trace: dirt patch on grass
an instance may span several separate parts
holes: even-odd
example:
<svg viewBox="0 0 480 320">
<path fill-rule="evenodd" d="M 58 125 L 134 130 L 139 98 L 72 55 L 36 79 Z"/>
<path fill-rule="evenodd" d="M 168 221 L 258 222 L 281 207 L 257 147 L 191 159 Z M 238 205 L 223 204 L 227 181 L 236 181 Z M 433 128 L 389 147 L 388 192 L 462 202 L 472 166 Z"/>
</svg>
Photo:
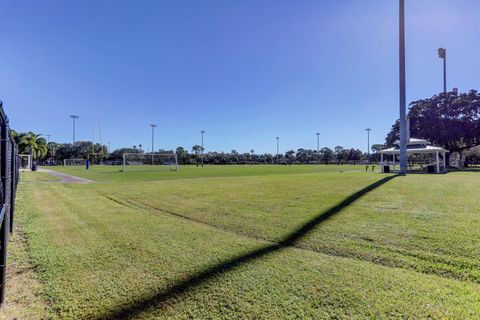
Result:
<svg viewBox="0 0 480 320">
<path fill-rule="evenodd" d="M 37 278 L 28 256 L 26 240 L 20 229 L 16 227 L 9 243 L 7 263 L 6 301 L 0 311 L 0 320 L 42 320 L 51 319 L 48 305 L 42 296 L 42 284 Z"/>
<path fill-rule="evenodd" d="M 48 169 L 43 168 L 39 168 L 39 172 L 46 173 L 54 176 L 60 179 L 55 181 L 66 183 L 91 183 L 95 181 L 75 176 L 60 172 Z"/>
</svg>

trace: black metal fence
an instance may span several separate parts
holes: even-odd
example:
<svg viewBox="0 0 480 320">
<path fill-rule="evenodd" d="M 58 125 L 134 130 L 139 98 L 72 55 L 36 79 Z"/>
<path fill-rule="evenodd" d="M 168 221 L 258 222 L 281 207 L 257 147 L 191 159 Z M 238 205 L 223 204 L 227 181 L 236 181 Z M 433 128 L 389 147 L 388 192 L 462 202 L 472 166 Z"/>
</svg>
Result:
<svg viewBox="0 0 480 320">
<path fill-rule="evenodd" d="M 15 198 L 17 187 L 19 180 L 19 161 L 17 147 L 10 135 L 9 121 L 4 112 L 2 103 L 0 100 L 0 190 L 0 221 L 1 225 L 0 232 L 0 307 L 3 303 L 5 298 L 6 268 L 7 264 L 7 246 L 10 234 L 13 230 L 13 226 L 15 206 Z"/>
</svg>

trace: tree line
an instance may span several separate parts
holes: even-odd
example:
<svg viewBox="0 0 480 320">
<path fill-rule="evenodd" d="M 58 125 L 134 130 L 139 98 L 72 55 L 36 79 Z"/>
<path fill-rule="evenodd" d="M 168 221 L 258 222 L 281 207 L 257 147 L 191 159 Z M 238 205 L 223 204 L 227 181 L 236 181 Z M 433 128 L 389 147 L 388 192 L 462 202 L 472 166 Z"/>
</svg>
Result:
<svg viewBox="0 0 480 320">
<path fill-rule="evenodd" d="M 358 149 L 337 146 L 333 149 L 325 147 L 318 151 L 302 148 L 295 150 L 291 150 L 279 155 L 268 153 L 255 153 L 254 149 L 243 153 L 233 150 L 229 152 L 204 151 L 201 146 L 195 145 L 189 150 L 183 147 L 179 147 L 174 150 L 167 150 L 159 149 L 154 153 L 176 154 L 180 165 L 190 164 L 194 165 L 201 164 L 272 164 L 276 163 L 287 164 L 311 164 L 315 163 L 332 164 L 357 163 L 367 160 L 368 156 Z M 140 153 L 151 154 L 143 150 L 141 144 L 130 147 L 117 149 L 110 152 L 107 146 L 99 143 L 94 144 L 89 141 L 78 141 L 74 144 L 68 143 L 47 142 L 43 136 L 32 132 L 24 133 L 18 133 L 12 130 L 12 135 L 18 145 L 20 154 L 30 154 L 34 160 L 40 163 L 54 163 L 61 164 L 64 159 L 89 159 L 98 163 L 118 163 L 122 161 L 124 153 Z"/>
<path fill-rule="evenodd" d="M 357 149 L 346 149 L 340 146 L 335 147 L 333 150 L 327 147 L 322 148 L 318 152 L 315 150 L 301 148 L 296 150 L 291 150 L 279 155 L 268 153 L 256 153 L 253 149 L 248 152 L 241 153 L 235 150 L 228 152 L 216 152 L 214 151 L 203 153 L 202 146 L 194 145 L 190 154 L 184 147 L 178 147 L 175 151 L 180 164 L 196 164 L 200 163 L 209 164 L 273 164 L 277 163 L 282 164 L 310 164 L 319 163 L 328 164 L 335 163 L 339 164 L 352 163 L 358 163 L 367 159 L 367 155 Z"/>
<path fill-rule="evenodd" d="M 410 129 L 411 137 L 420 138 L 428 140 L 433 144 L 452 152 L 457 152 L 466 155 L 467 161 L 476 159 L 478 153 L 471 149 L 480 145 L 480 94 L 475 90 L 471 90 L 466 93 L 458 93 L 458 90 L 454 89 L 452 91 L 435 95 L 430 98 L 413 101 L 409 106 L 408 117 L 410 120 Z M 392 147 L 399 138 L 399 119 L 393 125 L 386 137 L 386 141 L 384 147 Z"/>
<path fill-rule="evenodd" d="M 31 155 L 33 160 L 43 162 L 50 159 L 51 160 L 63 161 L 63 159 L 71 159 L 75 158 L 88 159 L 106 159 L 109 155 L 107 146 L 98 143 L 94 144 L 89 141 L 79 141 L 74 144 L 68 143 L 47 142 L 45 138 L 40 134 L 32 132 L 21 133 L 11 130 L 11 135 L 18 147 L 19 154 L 26 154 Z"/>
<path fill-rule="evenodd" d="M 480 145 L 480 95 L 475 89 L 465 93 L 459 93 L 456 89 L 452 91 L 435 95 L 430 98 L 420 100 L 410 103 L 409 113 L 411 137 L 427 139 L 434 144 L 442 147 L 451 152 L 458 152 L 466 155 L 466 163 L 480 164 L 480 151 L 476 147 Z M 338 146 L 333 149 L 325 147 L 318 151 L 302 148 L 295 150 L 290 150 L 280 155 L 267 153 L 259 154 L 253 151 L 241 153 L 234 150 L 230 152 L 204 152 L 201 146 L 195 145 L 189 150 L 179 146 L 176 150 L 158 150 L 159 153 L 176 153 L 180 164 L 197 164 L 202 161 L 206 164 L 279 163 L 288 164 L 299 163 L 303 164 L 316 163 L 328 164 L 333 163 L 356 163 L 368 160 L 368 155 L 356 149 Z M 18 133 L 12 130 L 12 136 L 17 143 L 20 153 L 31 154 L 35 160 L 42 162 L 47 160 L 58 161 L 75 158 L 90 159 L 98 162 L 105 161 L 113 162 L 122 160 L 123 153 L 140 153 L 144 152 L 142 144 L 126 148 L 117 149 L 111 152 L 105 145 L 88 141 L 79 141 L 74 144 L 66 143 L 47 142 L 43 136 L 32 132 Z M 370 160 L 376 162 L 380 161 L 378 151 L 393 146 L 399 137 L 399 121 L 397 120 L 386 137 L 384 144 L 372 144 Z"/>
</svg>

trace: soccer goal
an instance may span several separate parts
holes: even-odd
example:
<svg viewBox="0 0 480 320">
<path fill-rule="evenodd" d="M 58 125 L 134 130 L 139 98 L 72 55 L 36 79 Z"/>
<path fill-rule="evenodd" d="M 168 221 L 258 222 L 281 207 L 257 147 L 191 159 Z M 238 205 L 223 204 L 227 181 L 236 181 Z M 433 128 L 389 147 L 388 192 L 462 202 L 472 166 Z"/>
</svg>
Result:
<svg viewBox="0 0 480 320">
<path fill-rule="evenodd" d="M 129 171 L 137 169 L 142 171 L 149 169 L 144 166 L 151 166 L 152 169 L 157 170 L 161 170 L 178 171 L 179 168 L 177 159 L 177 155 L 174 153 L 152 153 L 148 154 L 140 153 L 124 153 L 123 155 L 122 172 Z"/>
<path fill-rule="evenodd" d="M 75 166 L 86 165 L 86 159 L 64 159 L 64 166 Z"/>
<path fill-rule="evenodd" d="M 31 171 L 32 169 L 32 155 L 26 154 L 19 154 L 20 164 L 20 170 L 23 171 Z"/>
</svg>

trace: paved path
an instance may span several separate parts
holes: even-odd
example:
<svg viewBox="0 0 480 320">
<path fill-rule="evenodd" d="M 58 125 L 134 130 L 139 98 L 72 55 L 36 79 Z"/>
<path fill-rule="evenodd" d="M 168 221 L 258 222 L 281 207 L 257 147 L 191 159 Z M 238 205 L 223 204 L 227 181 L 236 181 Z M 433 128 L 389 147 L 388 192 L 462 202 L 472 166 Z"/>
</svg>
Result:
<svg viewBox="0 0 480 320">
<path fill-rule="evenodd" d="M 59 182 L 70 183 L 91 183 L 95 182 L 95 181 L 75 176 L 67 174 L 52 170 L 44 168 L 39 168 L 38 171 L 41 172 L 47 173 L 55 176 L 60 178 L 62 179 L 57 181 Z"/>
</svg>

